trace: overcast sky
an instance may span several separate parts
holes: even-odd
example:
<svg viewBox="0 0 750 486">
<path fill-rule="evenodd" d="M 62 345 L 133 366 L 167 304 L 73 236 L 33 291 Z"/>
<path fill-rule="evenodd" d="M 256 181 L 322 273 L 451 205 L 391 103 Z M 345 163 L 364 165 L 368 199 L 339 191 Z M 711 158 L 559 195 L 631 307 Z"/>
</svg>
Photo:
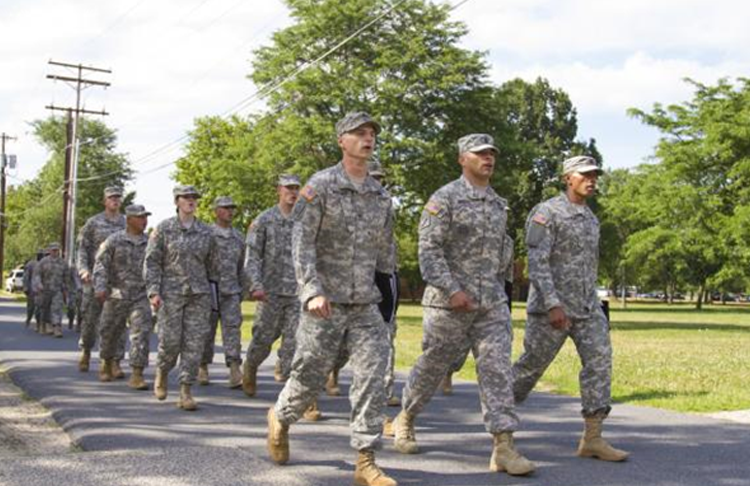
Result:
<svg viewBox="0 0 750 486">
<path fill-rule="evenodd" d="M 0 130 L 19 138 L 7 145 L 7 152 L 18 155 L 18 169 L 10 171 L 10 185 L 33 177 L 49 156 L 33 139 L 27 122 L 49 116 L 45 104 L 74 105 L 74 91 L 66 84 L 45 79 L 47 74 L 71 75 L 67 70 L 47 65 L 48 59 L 111 69 L 113 74 L 90 73 L 87 77 L 112 82 L 110 89 L 88 88 L 83 97 L 86 109 L 110 111 L 104 121 L 118 132 L 119 151 L 127 153 L 139 172 L 130 188 L 137 190 L 137 200 L 155 213 L 152 224 L 173 214 L 171 195 L 173 162 L 181 154 L 182 144 L 178 143 L 199 116 L 223 114 L 257 91 L 248 78 L 252 50 L 269 42 L 271 33 L 290 24 L 286 9 L 280 0 L 0 0 Z M 569 93 L 578 112 L 580 138 L 596 138 L 607 167 L 633 167 L 650 155 L 659 134 L 626 115 L 627 107 L 649 108 L 654 102 L 671 103 L 689 99 L 692 90 L 681 80 L 686 76 L 711 84 L 721 77 L 749 76 L 750 69 L 750 28 L 750 3 L 721 0 L 599 0 L 469 0 L 452 11 L 455 19 L 464 21 L 470 29 L 464 46 L 487 52 L 493 81 L 499 84 L 516 76 L 531 81 L 540 76 Z M 245 114 L 262 107 L 257 102 L 240 113 Z"/>
</svg>

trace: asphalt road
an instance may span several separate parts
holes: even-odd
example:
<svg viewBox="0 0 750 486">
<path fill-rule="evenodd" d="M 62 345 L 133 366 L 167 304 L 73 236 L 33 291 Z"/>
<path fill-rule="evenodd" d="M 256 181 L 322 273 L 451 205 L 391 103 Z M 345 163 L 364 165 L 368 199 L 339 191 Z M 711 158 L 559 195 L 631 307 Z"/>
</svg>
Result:
<svg viewBox="0 0 750 486">
<path fill-rule="evenodd" d="M 321 396 L 320 405 L 325 417 L 319 423 L 300 422 L 291 427 L 291 462 L 279 467 L 268 461 L 265 446 L 265 413 L 282 387 L 273 381 L 270 357 L 260 372 L 258 396 L 250 400 L 239 390 L 229 390 L 221 354 L 211 369 L 213 385 L 193 388 L 201 410 L 190 414 L 174 407 L 178 388 L 174 373 L 170 378 L 170 394 L 166 402 L 158 402 L 150 392 L 130 391 L 123 382 L 99 383 L 96 376 L 97 359 L 92 359 L 92 371 L 86 374 L 77 371 L 76 334 L 66 329 L 64 339 L 41 336 L 23 327 L 23 306 L 7 300 L 0 301 L 0 360 L 18 386 L 53 412 L 53 416 L 76 444 L 78 451 L 54 456 L 26 455 L 0 459 L 0 485 L 160 486 L 183 485 L 351 485 L 355 454 L 348 444 L 348 399 Z M 574 453 L 582 426 L 577 399 L 536 392 L 519 410 L 523 423 L 515 442 L 522 452 L 538 464 L 536 474 L 524 479 L 487 471 L 492 441 L 482 426 L 477 387 L 474 383 L 458 382 L 453 397 L 436 396 L 417 422 L 417 436 L 423 452 L 415 456 L 400 455 L 386 441 L 377 462 L 403 485 L 543 485 L 547 486 L 640 485 L 678 486 L 750 485 L 750 427 L 698 416 L 673 413 L 650 408 L 618 405 L 607 422 L 605 435 L 616 445 L 632 452 L 631 459 L 622 465 L 575 457 Z M 348 391 L 348 376 L 343 374 L 343 391 Z M 147 369 L 147 379 L 152 382 L 154 369 Z M 386 410 L 392 417 L 397 409 Z"/>
</svg>

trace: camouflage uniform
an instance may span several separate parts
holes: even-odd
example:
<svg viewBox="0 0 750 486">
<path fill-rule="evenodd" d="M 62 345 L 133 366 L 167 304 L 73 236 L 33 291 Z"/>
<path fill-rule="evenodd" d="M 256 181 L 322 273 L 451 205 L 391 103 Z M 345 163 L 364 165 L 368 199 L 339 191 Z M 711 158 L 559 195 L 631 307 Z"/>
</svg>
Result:
<svg viewBox="0 0 750 486">
<path fill-rule="evenodd" d="M 108 236 L 117 231 L 124 230 L 126 226 L 125 216 L 120 214 L 113 219 L 108 219 L 104 211 L 89 219 L 81 229 L 78 237 L 77 268 L 79 274 L 86 270 L 93 278 L 96 253 L 100 246 Z M 83 285 L 82 311 L 83 317 L 79 346 L 83 351 L 90 351 L 95 345 L 99 329 L 99 323 L 103 305 L 94 296 L 93 283 Z M 125 352 L 125 343 L 126 337 L 124 334 L 118 345 L 117 360 L 123 359 Z"/>
<path fill-rule="evenodd" d="M 60 326 L 62 321 L 64 297 L 70 287 L 70 271 L 68 266 L 62 258 L 49 255 L 41 260 L 35 268 L 32 280 L 32 286 L 37 294 L 41 295 L 41 321 L 45 323 L 50 324 L 54 327 Z"/>
<path fill-rule="evenodd" d="M 247 359 L 250 367 L 257 368 L 270 354 L 273 343 L 281 336 L 282 342 L 278 352 L 278 357 L 282 375 L 287 379 L 290 373 L 295 350 L 295 339 L 300 313 L 300 302 L 297 296 L 297 285 L 292 257 L 292 234 L 293 220 L 291 216 L 285 217 L 277 205 L 260 214 L 248 229 L 247 240 L 246 271 L 250 284 L 250 292 L 264 291 L 266 295 L 266 302 L 258 302 L 255 319 L 253 325 L 252 340 L 247 350 Z"/>
<path fill-rule="evenodd" d="M 599 222 L 587 205 L 572 204 L 564 193 L 538 205 L 532 210 L 526 223 L 526 242 L 528 247 L 529 275 L 531 285 L 527 308 L 527 320 L 523 354 L 513 367 L 515 377 L 514 390 L 516 401 L 523 402 L 569 336 L 573 339 L 583 365 L 579 376 L 584 416 L 598 415 L 606 416 L 610 409 L 610 396 L 612 353 L 608 325 L 596 293 L 598 262 Z M 560 305 L 571 322 L 569 330 L 557 330 L 550 325 L 548 311 Z"/>
<path fill-rule="evenodd" d="M 217 247 L 220 269 L 218 302 L 219 306 L 218 312 L 211 312 L 209 333 L 202 356 L 201 364 L 213 363 L 215 338 L 219 320 L 221 319 L 223 345 L 226 365 L 228 366 L 233 362 L 241 363 L 241 338 L 240 329 L 242 322 L 241 303 L 244 290 L 246 286 L 244 269 L 245 249 L 245 244 L 241 233 L 233 228 L 222 228 L 217 225 L 212 225 Z"/>
<path fill-rule="evenodd" d="M 150 337 L 152 329 L 152 314 L 146 291 L 142 270 L 148 238 L 145 234 L 139 235 L 131 235 L 124 230 L 111 234 L 99 248 L 96 256 L 93 279 L 95 292 L 107 291 L 107 299 L 104 304 L 100 324 L 100 359 L 107 360 L 116 358 L 118 345 L 126 332 L 126 322 L 130 327 L 130 367 L 145 367 L 148 363 Z"/>
<path fill-rule="evenodd" d="M 350 180 L 342 163 L 314 175 L 303 190 L 294 209 L 293 254 L 301 304 L 305 305 L 315 296 L 325 296 L 330 300 L 332 312 L 329 319 L 318 318 L 306 311 L 302 313 L 297 335 L 297 347 L 290 376 L 275 405 L 275 415 L 283 425 L 297 421 L 323 388 L 327 372 L 332 368 L 345 334 L 354 376 L 350 392 L 352 447 L 360 451 L 379 447 L 383 419 L 382 410 L 385 403 L 384 378 L 387 362 L 387 335 L 384 322 L 376 305 L 381 298 L 372 278 L 376 271 L 392 274 L 394 266 L 391 196 L 369 175 L 359 187 Z"/>
<path fill-rule="evenodd" d="M 83 286 L 77 271 L 73 268 L 71 268 L 71 289 L 68 295 L 68 300 L 66 303 L 69 326 L 71 328 L 73 327 L 74 321 L 77 321 L 77 329 L 80 330 L 82 319 L 81 311 L 83 294 Z"/>
<path fill-rule="evenodd" d="M 423 298 L 424 314 L 423 354 L 419 357 L 408 377 L 402 400 L 403 411 L 413 416 L 419 414 L 430 399 L 451 365 L 470 347 L 475 355 L 482 408 L 486 430 L 493 434 L 515 431 L 518 424 L 512 392 L 511 356 L 512 330 L 504 287 L 505 278 L 507 203 L 489 187 L 484 191 L 476 190 L 462 177 L 440 189 L 431 197 L 422 214 L 419 232 L 419 256 L 421 272 L 427 285 Z M 478 307 L 470 312 L 458 312 L 450 309 L 449 298 L 458 291 L 466 292 Z"/>
<path fill-rule="evenodd" d="M 39 261 L 32 259 L 25 265 L 24 270 L 23 285 L 24 291 L 27 297 L 27 310 L 26 325 L 30 323 L 32 316 L 36 318 L 37 323 L 39 323 L 39 309 L 36 305 L 36 295 L 33 288 L 32 282 L 34 271 Z"/>
<path fill-rule="evenodd" d="M 505 241 L 505 248 L 502 265 L 505 270 L 503 274 L 506 282 L 513 283 L 514 241 L 510 236 L 506 234 Z M 470 351 L 471 351 L 471 347 L 469 343 L 462 352 L 460 357 L 454 362 L 449 371 L 449 373 L 456 373 L 460 371 L 464 365 Z M 510 302 L 511 296 L 506 293 L 510 311 Z"/>
<path fill-rule="evenodd" d="M 177 215 L 160 223 L 149 238 L 143 268 L 148 297 L 159 295 L 163 301 L 158 313 L 159 347 L 156 366 L 167 374 L 176 364 L 181 356 L 179 382 L 184 385 L 192 385 L 195 381 L 203 351 L 210 329 L 209 320 L 212 307 L 211 285 L 209 281 L 218 282 L 219 274 L 218 257 L 214 235 L 210 227 L 196 219 L 189 228 L 184 228 Z"/>
</svg>

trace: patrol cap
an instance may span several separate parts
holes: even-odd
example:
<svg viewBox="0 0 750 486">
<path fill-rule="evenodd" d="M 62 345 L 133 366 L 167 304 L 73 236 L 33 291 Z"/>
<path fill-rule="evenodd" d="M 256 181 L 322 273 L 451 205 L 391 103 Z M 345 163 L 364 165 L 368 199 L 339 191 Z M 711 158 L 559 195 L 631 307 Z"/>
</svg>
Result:
<svg viewBox="0 0 750 486">
<path fill-rule="evenodd" d="M 237 206 L 233 201 L 231 197 L 227 196 L 218 196 L 214 201 L 213 205 L 214 209 L 222 207 L 229 208 L 236 208 Z"/>
<path fill-rule="evenodd" d="M 60 250 L 60 245 L 58 242 L 54 242 L 50 244 L 49 244 L 47 248 L 47 252 L 48 251 Z"/>
<path fill-rule="evenodd" d="M 495 153 L 499 153 L 499 149 L 494 144 L 493 138 L 487 134 L 475 133 L 477 134 L 469 134 L 462 137 L 457 142 L 459 154 L 470 152 L 474 153 L 489 149 L 493 150 Z"/>
<path fill-rule="evenodd" d="M 369 124 L 372 125 L 378 135 L 381 131 L 381 127 L 367 112 L 351 112 L 346 114 L 343 118 L 336 123 L 336 129 L 337 137 L 356 129 L 363 125 Z"/>
<path fill-rule="evenodd" d="M 368 166 L 368 172 L 371 176 L 376 177 L 381 177 L 385 176 L 382 165 L 380 161 L 377 157 L 373 155 L 367 162 Z"/>
<path fill-rule="evenodd" d="M 129 217 L 134 217 L 149 216 L 153 213 L 148 212 L 143 205 L 135 204 L 131 204 L 133 205 L 128 205 L 125 209 L 125 214 Z"/>
<path fill-rule="evenodd" d="M 277 185 L 286 187 L 289 186 L 301 186 L 301 183 L 299 179 L 296 175 L 288 174 L 283 174 L 279 176 Z"/>
<path fill-rule="evenodd" d="M 565 176 L 574 172 L 583 173 L 594 171 L 601 172 L 601 168 L 598 165 L 595 159 L 589 156 L 576 156 L 566 159 L 563 163 L 563 168 L 562 175 Z"/>
<path fill-rule="evenodd" d="M 120 198 L 123 194 L 123 190 L 119 187 L 113 186 L 109 186 L 104 189 L 104 197 L 107 198 L 113 196 L 120 196 Z"/>
<path fill-rule="evenodd" d="M 178 185 L 173 188 L 173 194 L 174 198 L 182 196 L 193 196 L 197 198 L 201 198 L 201 194 L 196 190 L 194 186 L 190 185 Z"/>
</svg>

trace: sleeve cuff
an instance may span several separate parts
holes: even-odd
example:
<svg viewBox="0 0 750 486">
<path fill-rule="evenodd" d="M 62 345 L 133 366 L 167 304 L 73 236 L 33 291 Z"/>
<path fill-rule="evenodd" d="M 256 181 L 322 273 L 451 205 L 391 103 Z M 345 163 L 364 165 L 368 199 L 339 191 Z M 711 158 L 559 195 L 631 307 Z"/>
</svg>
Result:
<svg viewBox="0 0 750 486">
<path fill-rule="evenodd" d="M 315 297 L 319 296 L 324 295 L 322 288 L 318 285 L 314 283 L 310 283 L 303 286 L 300 292 L 300 300 L 302 304 L 304 309 L 308 301 Z"/>
</svg>

